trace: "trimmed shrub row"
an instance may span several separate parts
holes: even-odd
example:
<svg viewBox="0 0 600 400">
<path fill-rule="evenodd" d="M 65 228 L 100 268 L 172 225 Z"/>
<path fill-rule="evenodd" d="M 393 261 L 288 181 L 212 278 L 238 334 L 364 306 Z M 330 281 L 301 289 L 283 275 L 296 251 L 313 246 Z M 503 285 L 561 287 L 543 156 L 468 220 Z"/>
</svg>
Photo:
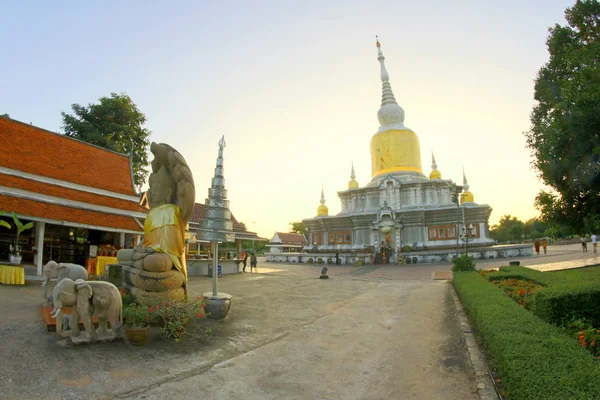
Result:
<svg viewBox="0 0 600 400">
<path fill-rule="evenodd" d="M 522 267 L 503 267 L 500 271 L 489 276 L 488 280 L 496 280 L 513 278 L 530 280 L 548 287 L 535 293 L 533 302 L 530 308 L 536 315 L 548 322 L 560 326 L 566 324 L 574 319 L 584 319 L 595 326 L 600 326 L 600 281 L 594 280 L 598 274 L 596 268 L 578 271 L 542 272 Z"/>
<path fill-rule="evenodd" d="M 571 282 L 555 287 L 549 287 L 539 291 L 535 295 L 534 306 L 532 310 L 536 315 L 548 322 L 559 326 L 564 325 L 575 319 L 582 319 L 587 321 L 594 326 L 600 327 L 600 286 L 596 283 L 582 283 Z"/>
<path fill-rule="evenodd" d="M 490 355 L 503 378 L 503 391 L 508 399 L 549 399 L 600 399 L 600 366 L 592 356 L 558 328 L 546 323 L 517 304 L 491 283 L 475 272 L 455 272 L 453 282 L 463 305 L 488 349 Z"/>
</svg>

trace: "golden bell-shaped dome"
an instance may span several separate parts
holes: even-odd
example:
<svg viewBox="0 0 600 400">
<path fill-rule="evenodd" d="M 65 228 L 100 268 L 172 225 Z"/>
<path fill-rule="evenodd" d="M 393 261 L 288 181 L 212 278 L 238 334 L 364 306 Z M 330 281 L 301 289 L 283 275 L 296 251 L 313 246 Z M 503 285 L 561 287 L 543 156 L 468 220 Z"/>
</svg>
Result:
<svg viewBox="0 0 600 400">
<path fill-rule="evenodd" d="M 468 203 L 474 203 L 474 196 L 472 192 L 468 191 L 463 191 L 463 193 L 461 193 L 461 204 Z"/>
<path fill-rule="evenodd" d="M 359 188 L 359 185 L 355 178 L 356 178 L 356 176 L 354 170 L 353 164 L 352 163 L 351 175 L 351 179 L 348 183 L 348 189 L 355 189 Z"/>
<path fill-rule="evenodd" d="M 328 207 L 324 205 L 319 205 L 317 209 L 317 216 L 328 216 Z"/>
<path fill-rule="evenodd" d="M 317 216 L 328 216 L 328 208 L 325 204 L 325 201 L 323 188 L 322 186 L 322 191 L 320 203 L 320 206 L 318 206 L 317 211 Z"/>
<path fill-rule="evenodd" d="M 441 179 L 441 172 L 439 170 L 435 169 L 436 170 L 432 170 L 429 177 L 431 179 Z"/>
</svg>

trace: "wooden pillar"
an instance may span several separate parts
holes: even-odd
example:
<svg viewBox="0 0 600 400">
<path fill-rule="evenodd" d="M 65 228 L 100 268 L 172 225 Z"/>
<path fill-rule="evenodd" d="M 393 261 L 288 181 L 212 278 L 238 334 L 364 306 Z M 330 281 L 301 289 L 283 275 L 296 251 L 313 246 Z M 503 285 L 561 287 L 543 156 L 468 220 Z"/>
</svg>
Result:
<svg viewBox="0 0 600 400">
<path fill-rule="evenodd" d="M 45 226 L 45 222 L 36 222 L 36 241 L 37 255 L 36 262 L 37 272 L 38 277 L 42 275 L 43 261 L 43 250 L 44 244 Z"/>
<path fill-rule="evenodd" d="M 241 256 L 242 240 L 240 239 L 236 239 L 236 249 L 237 254 L 236 256 L 238 260 L 239 258 L 240 260 Z"/>
<path fill-rule="evenodd" d="M 119 235 L 119 245 L 121 249 L 124 249 L 125 247 L 125 233 L 123 232 L 122 231 Z"/>
</svg>

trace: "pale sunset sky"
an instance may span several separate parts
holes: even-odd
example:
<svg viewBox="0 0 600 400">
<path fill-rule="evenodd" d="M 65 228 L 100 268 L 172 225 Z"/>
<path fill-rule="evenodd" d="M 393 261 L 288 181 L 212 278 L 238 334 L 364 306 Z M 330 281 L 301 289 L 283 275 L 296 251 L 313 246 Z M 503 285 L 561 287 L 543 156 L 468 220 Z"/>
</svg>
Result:
<svg viewBox="0 0 600 400">
<path fill-rule="evenodd" d="M 374 35 L 379 35 L 395 97 L 406 113 L 405 124 L 419 135 L 423 172 L 429 176 L 432 148 L 443 177 L 461 183 L 463 165 L 476 202 L 493 207 L 490 225 L 507 213 L 524 220 L 537 215 L 532 203 L 541 186 L 531 166 L 523 132 L 529 129 L 535 75 L 548 58 L 546 46 L 547 28 L 557 23 L 564 24 L 564 10 L 574 2 L 562 0 L 514 1 L 251 1 L 244 2 L 156 1 L 53 2 L 24 0 L 4 3 L 0 15 L 0 112 L 49 130 L 61 131 L 61 111 L 69 112 L 72 103 L 87 104 L 113 92 L 128 94 L 147 117 L 152 141 L 169 143 L 184 155 L 194 175 L 198 202 L 204 202 L 211 182 L 220 136 L 226 135 L 225 174 L 232 214 L 267 239 L 276 231 L 288 231 L 288 222 L 315 216 L 323 184 L 330 216 L 341 211 L 337 191 L 347 189 L 352 161 L 361 187 L 371 180 L 370 140 L 379 127 L 376 114 L 381 103 L 381 80 Z"/>
</svg>

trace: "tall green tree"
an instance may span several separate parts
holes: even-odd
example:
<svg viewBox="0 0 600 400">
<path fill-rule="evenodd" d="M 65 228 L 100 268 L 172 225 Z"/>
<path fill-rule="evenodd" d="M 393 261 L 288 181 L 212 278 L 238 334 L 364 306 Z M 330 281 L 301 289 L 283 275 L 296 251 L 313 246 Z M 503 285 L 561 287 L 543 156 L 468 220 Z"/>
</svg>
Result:
<svg viewBox="0 0 600 400">
<path fill-rule="evenodd" d="M 490 228 L 490 234 L 493 239 L 502 242 L 521 242 L 523 238 L 525 231 L 525 224 L 517 218 L 510 215 L 503 215 L 497 224 Z"/>
<path fill-rule="evenodd" d="M 555 192 L 541 192 L 535 200 L 543 219 L 570 226 L 576 229 L 583 229 L 591 223 L 585 221 L 591 215 L 600 214 L 600 2 L 596 0 L 579 0 L 565 12 L 567 26 L 556 25 L 550 29 L 547 44 L 550 55 L 549 62 L 539 70 L 535 84 L 535 98 L 537 102 L 531 114 L 532 127 L 525 135 L 533 156 L 532 164 L 537 170 L 542 181 Z"/>
<path fill-rule="evenodd" d="M 10 119 L 10 115 L 6 113 L 2 114 L 0 114 L 0 118 Z"/>
<path fill-rule="evenodd" d="M 150 144 L 149 137 L 151 132 L 143 126 L 147 120 L 145 115 L 141 112 L 128 95 L 111 93 L 110 97 L 102 97 L 97 104 L 91 104 L 84 106 L 77 104 L 72 105 L 73 114 L 61 113 L 63 120 L 62 127 L 65 135 L 89 143 L 125 154 L 131 154 L 134 184 L 139 187 L 145 182 L 148 172 L 148 158 L 147 151 Z"/>
<path fill-rule="evenodd" d="M 290 222 L 289 224 L 290 226 L 289 233 L 293 233 L 306 234 L 307 230 L 307 228 L 303 222 L 301 221 L 296 221 L 294 222 Z"/>
</svg>

